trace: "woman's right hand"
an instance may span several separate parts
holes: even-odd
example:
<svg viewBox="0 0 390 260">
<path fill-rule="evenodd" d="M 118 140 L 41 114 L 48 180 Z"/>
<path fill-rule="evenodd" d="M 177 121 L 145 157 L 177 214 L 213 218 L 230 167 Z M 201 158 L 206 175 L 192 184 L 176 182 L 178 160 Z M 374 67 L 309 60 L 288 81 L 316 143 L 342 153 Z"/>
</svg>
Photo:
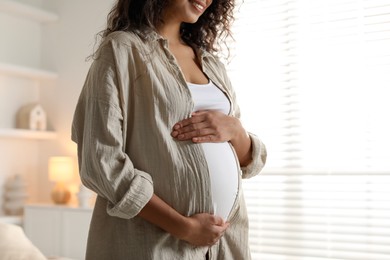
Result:
<svg viewBox="0 0 390 260">
<path fill-rule="evenodd" d="M 216 243 L 222 236 L 229 225 L 229 223 L 225 222 L 222 218 L 208 213 L 201 213 L 190 216 L 183 216 L 157 196 L 154 193 L 150 200 L 141 210 L 138 215 L 140 217 L 161 228 L 179 239 L 186 241 L 191 244 L 197 246 L 211 246 Z"/>
<path fill-rule="evenodd" d="M 206 213 L 200 213 L 191 216 L 187 218 L 188 227 L 184 235 L 181 239 L 186 241 L 193 245 L 198 246 L 211 246 L 218 242 L 218 241 L 223 235 L 225 231 L 229 226 L 229 223 L 224 221 L 221 217 L 213 215 Z"/>
</svg>

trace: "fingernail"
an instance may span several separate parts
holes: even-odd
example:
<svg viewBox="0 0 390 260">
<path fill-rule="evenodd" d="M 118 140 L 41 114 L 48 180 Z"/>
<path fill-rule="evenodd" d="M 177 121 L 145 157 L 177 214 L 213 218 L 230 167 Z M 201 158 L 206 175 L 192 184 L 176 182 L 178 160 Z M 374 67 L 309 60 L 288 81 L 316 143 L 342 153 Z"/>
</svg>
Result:
<svg viewBox="0 0 390 260">
<path fill-rule="evenodd" d="M 179 123 L 178 125 L 177 123 L 174 127 L 175 130 L 179 129 L 180 127 Z"/>
</svg>

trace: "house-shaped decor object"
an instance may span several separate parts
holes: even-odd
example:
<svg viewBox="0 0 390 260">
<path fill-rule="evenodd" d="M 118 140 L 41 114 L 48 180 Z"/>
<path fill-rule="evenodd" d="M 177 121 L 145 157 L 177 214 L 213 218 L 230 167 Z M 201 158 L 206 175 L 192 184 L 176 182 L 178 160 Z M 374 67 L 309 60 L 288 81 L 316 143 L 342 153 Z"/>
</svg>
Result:
<svg viewBox="0 0 390 260">
<path fill-rule="evenodd" d="M 19 109 L 17 116 L 17 128 L 20 128 L 34 130 L 38 130 L 43 131 L 47 129 L 47 118 L 46 113 L 42 107 L 42 106 L 36 103 L 32 103 L 34 104 L 29 104 L 24 106 Z"/>
</svg>

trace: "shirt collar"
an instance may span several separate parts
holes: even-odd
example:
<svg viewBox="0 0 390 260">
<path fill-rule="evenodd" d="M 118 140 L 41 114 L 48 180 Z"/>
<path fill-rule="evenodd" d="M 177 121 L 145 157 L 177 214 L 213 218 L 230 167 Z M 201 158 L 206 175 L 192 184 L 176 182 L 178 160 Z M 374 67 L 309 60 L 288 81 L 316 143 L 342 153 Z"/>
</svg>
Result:
<svg viewBox="0 0 390 260">
<path fill-rule="evenodd" d="M 136 34 L 138 34 L 143 40 L 152 42 L 155 41 L 161 41 L 166 44 L 167 44 L 167 39 L 166 39 L 156 32 L 156 31 L 149 27 L 145 27 L 141 29 L 136 29 L 134 30 Z M 204 59 L 202 58 L 209 58 L 214 56 L 203 48 L 194 47 L 195 50 L 198 57 L 202 60 Z"/>
<path fill-rule="evenodd" d="M 146 27 L 139 29 L 135 29 L 134 32 L 138 35 L 139 35 L 141 39 L 148 41 L 154 41 L 161 40 L 165 39 L 154 30 L 152 28 L 144 26 Z"/>
</svg>

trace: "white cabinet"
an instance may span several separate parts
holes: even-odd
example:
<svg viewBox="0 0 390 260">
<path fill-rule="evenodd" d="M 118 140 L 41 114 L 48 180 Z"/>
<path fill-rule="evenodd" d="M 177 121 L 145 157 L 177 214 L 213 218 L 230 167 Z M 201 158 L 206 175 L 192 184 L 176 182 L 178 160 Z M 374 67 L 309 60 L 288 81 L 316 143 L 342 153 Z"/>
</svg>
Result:
<svg viewBox="0 0 390 260">
<path fill-rule="evenodd" d="M 24 229 L 27 236 L 32 242 L 35 245 L 47 256 L 66 257 L 81 260 L 85 258 L 86 245 L 89 227 L 92 215 L 92 208 L 82 208 L 66 206 L 48 205 L 26 205 L 24 212 Z"/>
</svg>

